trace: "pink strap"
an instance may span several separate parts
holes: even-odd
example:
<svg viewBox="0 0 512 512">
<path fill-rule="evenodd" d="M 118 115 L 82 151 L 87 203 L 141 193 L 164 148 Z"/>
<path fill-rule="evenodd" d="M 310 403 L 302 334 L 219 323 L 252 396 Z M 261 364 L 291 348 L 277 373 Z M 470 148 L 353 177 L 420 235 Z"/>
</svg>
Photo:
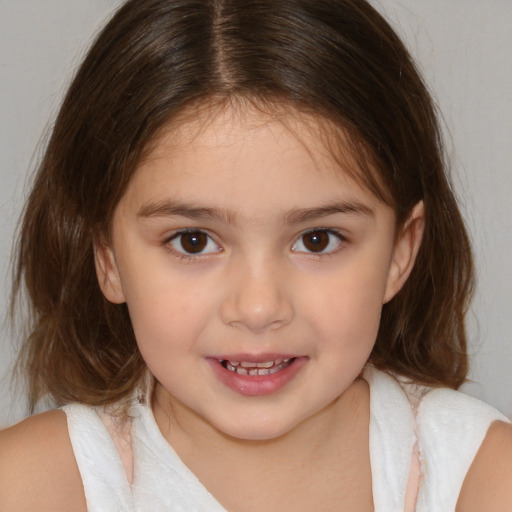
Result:
<svg viewBox="0 0 512 512">
<path fill-rule="evenodd" d="M 97 411 L 103 423 L 109 432 L 112 439 L 116 447 L 126 473 L 127 479 L 131 486 L 133 482 L 133 452 L 131 435 L 132 419 L 130 418 L 124 419 L 114 416 L 102 411 Z"/>
<path fill-rule="evenodd" d="M 413 512 L 415 511 L 417 496 L 418 496 L 421 476 L 421 466 L 418 447 L 418 443 L 415 443 L 413 450 L 411 461 L 410 472 L 405 497 L 405 503 L 404 512 Z"/>
</svg>

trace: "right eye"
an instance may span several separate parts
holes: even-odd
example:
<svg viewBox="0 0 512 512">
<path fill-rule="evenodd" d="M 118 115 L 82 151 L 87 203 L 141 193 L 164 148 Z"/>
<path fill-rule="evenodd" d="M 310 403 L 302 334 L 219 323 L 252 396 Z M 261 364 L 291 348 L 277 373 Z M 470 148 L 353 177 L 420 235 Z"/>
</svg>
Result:
<svg viewBox="0 0 512 512">
<path fill-rule="evenodd" d="M 208 234 L 202 231 L 194 231 L 182 231 L 174 234 L 168 243 L 174 250 L 181 254 L 188 255 L 200 255 L 218 252 L 222 250 L 221 249 Z"/>
</svg>

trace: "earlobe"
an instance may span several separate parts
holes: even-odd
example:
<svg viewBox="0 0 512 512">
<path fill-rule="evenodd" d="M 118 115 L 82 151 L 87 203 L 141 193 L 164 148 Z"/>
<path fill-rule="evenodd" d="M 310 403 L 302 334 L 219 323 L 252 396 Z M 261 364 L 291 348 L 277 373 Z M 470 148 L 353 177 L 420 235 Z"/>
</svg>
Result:
<svg viewBox="0 0 512 512">
<path fill-rule="evenodd" d="M 111 247 L 104 243 L 98 242 L 94 242 L 95 267 L 100 288 L 105 296 L 110 302 L 120 304 L 126 301 L 115 256 Z"/>
<path fill-rule="evenodd" d="M 425 216 L 423 200 L 415 205 L 396 240 L 391 263 L 389 271 L 387 284 L 384 299 L 384 303 L 389 302 L 400 290 L 407 280 L 414 266 L 418 252 L 420 248 L 423 236 Z"/>
</svg>

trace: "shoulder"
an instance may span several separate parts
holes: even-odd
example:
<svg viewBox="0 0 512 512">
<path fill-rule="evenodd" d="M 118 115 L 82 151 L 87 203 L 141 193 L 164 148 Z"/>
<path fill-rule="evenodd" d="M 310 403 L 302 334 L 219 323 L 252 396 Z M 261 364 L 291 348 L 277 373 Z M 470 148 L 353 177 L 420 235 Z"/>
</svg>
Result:
<svg viewBox="0 0 512 512">
<path fill-rule="evenodd" d="M 422 459 L 422 479 L 423 483 L 419 496 L 420 502 L 426 506 L 425 510 L 455 510 L 459 512 L 512 510 L 511 492 L 512 436 L 507 419 L 498 411 L 489 405 L 455 390 L 444 388 L 425 388 L 418 403 L 416 421 L 418 441 Z M 493 476 L 494 470 L 501 476 Z"/>
<path fill-rule="evenodd" d="M 508 511 L 512 510 L 512 424 L 499 421 L 492 424 L 466 476 L 459 498 L 457 506 L 457 512 L 469 512 L 485 510 L 492 510 L 493 512 Z"/>
<path fill-rule="evenodd" d="M 8 510 L 13 512 L 34 511 L 82 511 L 86 509 L 83 487 L 68 433 L 66 416 L 64 412 L 57 410 L 36 415 L 0 432 L 0 510 Z"/>
</svg>

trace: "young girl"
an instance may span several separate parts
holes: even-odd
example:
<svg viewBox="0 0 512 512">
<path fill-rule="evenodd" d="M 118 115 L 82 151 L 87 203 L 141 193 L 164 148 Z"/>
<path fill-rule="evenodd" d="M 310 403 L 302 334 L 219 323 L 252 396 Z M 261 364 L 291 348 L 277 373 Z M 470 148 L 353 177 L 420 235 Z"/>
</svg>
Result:
<svg viewBox="0 0 512 512">
<path fill-rule="evenodd" d="M 29 378 L 32 405 L 48 395 L 62 408 L 34 416 L 0 434 L 0 510 L 4 511 L 324 511 L 435 512 L 512 509 L 512 429 L 502 414 L 456 391 L 468 374 L 464 317 L 472 287 L 472 262 L 468 239 L 445 170 L 439 132 L 431 100 L 405 48 L 384 20 L 363 0 L 128 0 L 98 37 L 67 94 L 26 207 L 19 238 L 14 296 L 28 294 L 30 322 L 20 361 Z"/>
</svg>

